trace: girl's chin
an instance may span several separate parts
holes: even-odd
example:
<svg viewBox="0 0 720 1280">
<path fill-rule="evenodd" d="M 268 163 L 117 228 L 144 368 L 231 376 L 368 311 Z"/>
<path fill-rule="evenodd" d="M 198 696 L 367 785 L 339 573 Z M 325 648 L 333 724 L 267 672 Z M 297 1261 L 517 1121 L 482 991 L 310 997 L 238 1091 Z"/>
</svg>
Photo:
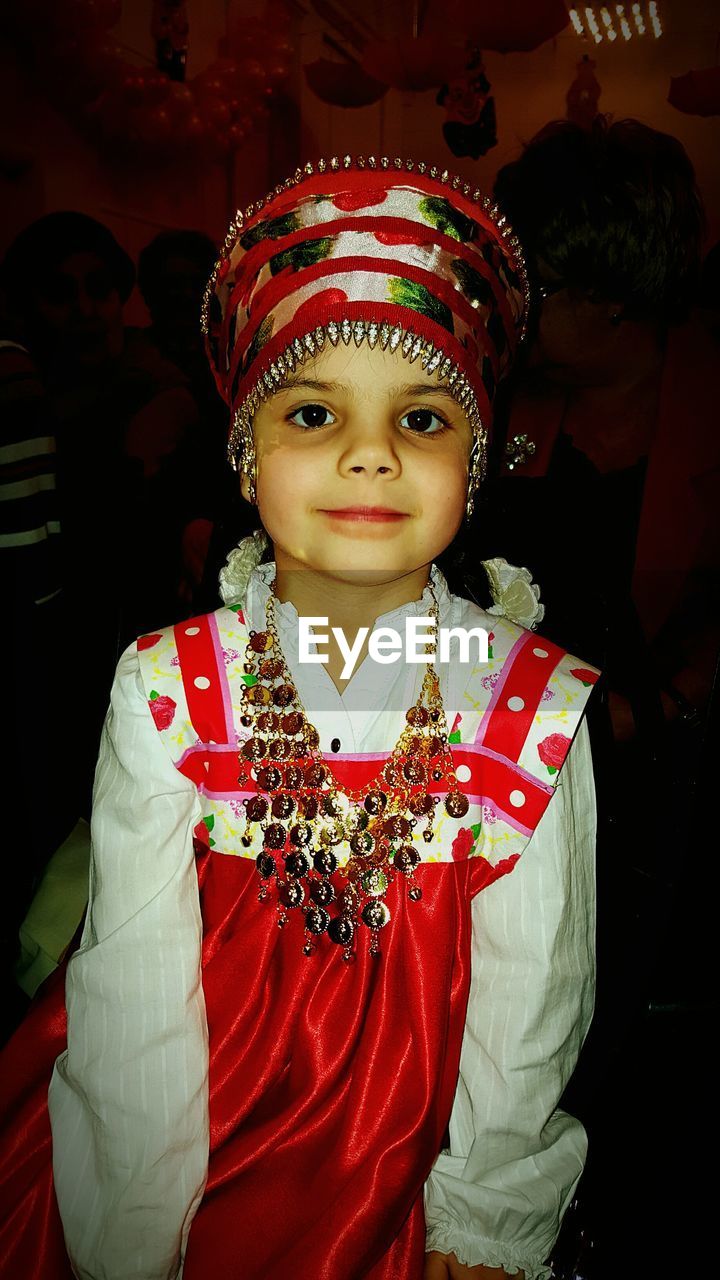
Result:
<svg viewBox="0 0 720 1280">
<path fill-rule="evenodd" d="M 430 562 L 431 556 L 424 557 L 421 552 L 414 551 L 403 554 L 392 554 L 390 550 L 384 555 L 380 549 L 370 556 L 363 553 L 362 547 L 348 547 L 339 552 L 326 547 L 320 553 L 303 556 L 301 563 L 305 569 L 329 578 L 357 585 L 372 585 L 393 581 L 417 571 L 420 566 Z"/>
</svg>

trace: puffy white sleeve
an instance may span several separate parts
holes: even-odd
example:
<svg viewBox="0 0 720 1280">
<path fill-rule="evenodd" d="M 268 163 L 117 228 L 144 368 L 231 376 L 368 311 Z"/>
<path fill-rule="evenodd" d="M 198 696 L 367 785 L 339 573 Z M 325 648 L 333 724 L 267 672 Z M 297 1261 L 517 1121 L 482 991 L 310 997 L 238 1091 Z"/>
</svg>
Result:
<svg viewBox="0 0 720 1280">
<path fill-rule="evenodd" d="M 191 1222 L 203 1194 L 208 1169 L 208 1036 L 201 976 L 202 927 L 192 832 L 201 815 L 196 788 L 175 769 L 148 711 L 134 645 L 120 659 L 102 739 L 94 792 L 89 907 L 81 944 L 67 969 L 68 1049 L 56 1061 L 49 1091 L 55 1189 L 74 1274 L 82 1280 L 172 1280 L 180 1276 Z"/>
<path fill-rule="evenodd" d="M 457 1089 L 449 1126 L 450 1148 L 441 1152 L 425 1185 L 427 1248 L 453 1254 L 466 1266 L 502 1267 L 511 1275 L 523 1270 L 527 1280 L 545 1280 L 552 1274 L 545 1264 L 583 1168 L 587 1139 L 581 1123 L 557 1107 L 573 1069 L 591 1020 L 594 998 L 595 884 L 596 809 L 588 731 L 583 720 L 562 771 L 556 793 L 515 869 L 473 899 L 472 977 Z"/>
</svg>

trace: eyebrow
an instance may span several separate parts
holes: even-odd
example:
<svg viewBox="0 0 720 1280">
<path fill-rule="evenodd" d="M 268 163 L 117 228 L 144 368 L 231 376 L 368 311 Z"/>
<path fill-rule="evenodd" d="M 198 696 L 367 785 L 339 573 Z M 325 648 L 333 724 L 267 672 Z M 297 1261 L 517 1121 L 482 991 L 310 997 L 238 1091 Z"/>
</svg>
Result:
<svg viewBox="0 0 720 1280">
<path fill-rule="evenodd" d="M 326 382 L 296 377 L 290 377 L 284 383 L 282 387 L 278 388 L 278 393 L 300 389 L 314 390 L 320 392 L 334 392 L 342 394 L 352 394 L 352 390 L 347 384 L 340 382 Z M 390 389 L 398 395 L 412 397 L 437 395 L 445 397 L 456 403 L 455 399 L 450 388 L 426 382 L 420 382 L 411 384 L 402 384 Z"/>
</svg>

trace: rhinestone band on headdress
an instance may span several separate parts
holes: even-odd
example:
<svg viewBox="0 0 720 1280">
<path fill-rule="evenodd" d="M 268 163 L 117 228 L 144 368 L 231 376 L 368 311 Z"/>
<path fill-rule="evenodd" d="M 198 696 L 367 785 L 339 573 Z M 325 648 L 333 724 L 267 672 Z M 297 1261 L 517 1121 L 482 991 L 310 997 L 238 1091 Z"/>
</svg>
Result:
<svg viewBox="0 0 720 1280">
<path fill-rule="evenodd" d="M 259 404 L 279 389 L 298 366 L 329 344 L 363 345 L 395 351 L 445 382 L 467 416 L 477 440 L 485 441 L 495 387 L 508 368 L 509 356 L 526 332 L 529 287 L 520 245 L 499 209 L 477 189 L 445 171 L 409 161 L 344 156 L 306 165 L 264 198 L 234 217 L 203 300 L 202 323 L 218 388 L 234 413 L 228 449 L 231 458 L 251 440 L 251 422 Z"/>
</svg>

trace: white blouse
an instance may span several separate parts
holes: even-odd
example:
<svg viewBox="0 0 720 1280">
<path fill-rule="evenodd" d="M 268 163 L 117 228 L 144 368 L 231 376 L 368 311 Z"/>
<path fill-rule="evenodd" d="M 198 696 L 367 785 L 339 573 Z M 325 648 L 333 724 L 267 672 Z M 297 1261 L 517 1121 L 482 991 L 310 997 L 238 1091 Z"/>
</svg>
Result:
<svg viewBox="0 0 720 1280">
<path fill-rule="evenodd" d="M 56 1061 L 49 1092 L 55 1187 L 70 1258 L 77 1280 L 179 1280 L 192 1219 L 202 1199 L 208 1168 L 208 1036 L 201 976 L 202 927 L 192 833 L 202 815 L 196 787 L 173 767 L 150 716 L 134 644 L 120 659 L 96 770 L 89 905 L 82 941 L 67 970 L 68 1049 Z M 595 800 L 587 727 L 583 720 L 561 774 L 556 792 L 516 868 L 474 898 L 472 979 L 448 1149 L 440 1153 L 424 1188 L 428 1248 L 454 1253 L 463 1265 L 484 1264 L 538 1280 L 551 1276 L 545 1263 L 583 1167 L 587 1140 L 579 1122 L 557 1108 L 591 1020 L 594 988 L 595 869 Z M 323 666 L 298 663 L 296 610 L 290 603 L 275 606 L 277 625 L 287 663 L 328 756 L 332 738 L 340 737 L 342 752 L 384 751 L 397 739 L 404 710 L 416 699 L 424 667 L 363 661 L 341 696 Z M 263 565 L 252 574 L 244 609 L 249 626 L 261 629 L 273 565 Z M 467 602 L 450 595 L 440 574 L 432 572 L 442 626 L 461 626 Z M 460 705 L 460 675 L 453 664 L 438 668 L 449 725 Z M 430 599 L 427 589 L 421 600 L 382 616 L 376 623 L 402 629 L 406 614 L 426 615 Z"/>
</svg>

